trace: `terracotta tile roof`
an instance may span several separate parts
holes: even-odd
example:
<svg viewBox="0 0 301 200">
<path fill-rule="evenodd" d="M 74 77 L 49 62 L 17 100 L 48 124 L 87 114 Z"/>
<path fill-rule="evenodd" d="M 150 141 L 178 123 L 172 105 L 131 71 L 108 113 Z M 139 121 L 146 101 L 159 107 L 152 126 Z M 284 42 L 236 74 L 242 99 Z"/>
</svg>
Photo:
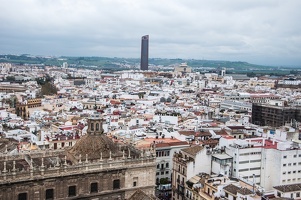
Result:
<svg viewBox="0 0 301 200">
<path fill-rule="evenodd" d="M 196 137 L 208 136 L 212 136 L 211 133 L 207 132 L 196 132 L 196 136 L 195 134 Z"/>
<path fill-rule="evenodd" d="M 198 141 L 202 144 L 204 145 L 211 144 L 215 144 L 216 145 L 220 142 L 217 140 L 210 139 L 208 140 L 204 140 Z"/>
<path fill-rule="evenodd" d="M 147 195 L 148 194 L 145 194 L 142 190 L 138 189 L 128 200 L 154 200 L 156 199 L 152 197 Z"/>
<path fill-rule="evenodd" d="M 238 129 L 245 129 L 245 127 L 243 126 L 226 126 L 229 128 L 233 130 Z"/>
<path fill-rule="evenodd" d="M 238 194 L 239 193 L 243 195 L 248 195 L 253 194 L 253 192 L 247 188 L 241 188 L 238 190 Z"/>
<path fill-rule="evenodd" d="M 237 193 L 241 188 L 232 184 L 229 185 L 228 184 L 225 188 L 224 186 L 224 190 L 234 195 L 237 195 Z"/>
<path fill-rule="evenodd" d="M 194 131 L 179 131 L 178 130 L 179 134 L 187 136 L 194 135 L 195 135 L 196 132 Z"/>
<path fill-rule="evenodd" d="M 288 192 L 301 191 L 301 183 L 297 183 L 299 184 L 282 185 L 278 186 L 274 186 L 275 189 L 282 192 Z"/>
<path fill-rule="evenodd" d="M 220 131 L 216 131 L 214 132 L 218 135 L 228 135 L 228 133 L 223 129 Z"/>
<path fill-rule="evenodd" d="M 194 156 L 205 147 L 198 145 L 195 146 L 187 148 L 180 150 L 193 156 Z"/>
<path fill-rule="evenodd" d="M 185 145 L 189 144 L 185 141 L 180 141 L 182 142 L 178 142 L 166 143 L 160 143 L 156 144 L 156 148 L 164 147 L 177 146 Z"/>
</svg>

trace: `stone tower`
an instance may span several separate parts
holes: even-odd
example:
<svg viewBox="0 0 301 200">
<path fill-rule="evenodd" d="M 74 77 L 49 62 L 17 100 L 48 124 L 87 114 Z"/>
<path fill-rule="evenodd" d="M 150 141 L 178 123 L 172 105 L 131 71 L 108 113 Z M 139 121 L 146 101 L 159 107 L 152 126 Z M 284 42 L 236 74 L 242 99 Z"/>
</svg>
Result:
<svg viewBox="0 0 301 200">
<path fill-rule="evenodd" d="M 103 126 L 102 124 L 103 120 L 100 116 L 99 114 L 95 114 L 93 115 L 89 118 L 88 119 L 88 127 L 87 134 L 92 135 L 99 135 L 103 134 L 104 130 L 103 131 Z"/>
</svg>

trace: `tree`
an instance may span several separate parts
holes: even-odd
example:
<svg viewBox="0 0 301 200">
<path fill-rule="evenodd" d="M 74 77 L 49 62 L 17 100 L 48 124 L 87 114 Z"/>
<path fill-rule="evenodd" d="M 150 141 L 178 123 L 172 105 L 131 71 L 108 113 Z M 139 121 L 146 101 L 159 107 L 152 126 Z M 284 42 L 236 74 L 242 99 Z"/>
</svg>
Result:
<svg viewBox="0 0 301 200">
<path fill-rule="evenodd" d="M 166 99 L 163 97 L 161 97 L 160 100 L 160 102 L 166 102 Z"/>
<path fill-rule="evenodd" d="M 160 180 L 160 184 L 166 184 L 170 183 L 168 180 L 168 178 L 161 178 Z"/>
<path fill-rule="evenodd" d="M 54 85 L 49 82 L 47 82 L 43 85 L 42 86 L 41 91 L 41 95 L 50 95 L 57 94 L 57 89 Z"/>
<path fill-rule="evenodd" d="M 15 81 L 15 77 L 13 76 L 7 76 L 6 79 L 8 81 Z"/>
</svg>

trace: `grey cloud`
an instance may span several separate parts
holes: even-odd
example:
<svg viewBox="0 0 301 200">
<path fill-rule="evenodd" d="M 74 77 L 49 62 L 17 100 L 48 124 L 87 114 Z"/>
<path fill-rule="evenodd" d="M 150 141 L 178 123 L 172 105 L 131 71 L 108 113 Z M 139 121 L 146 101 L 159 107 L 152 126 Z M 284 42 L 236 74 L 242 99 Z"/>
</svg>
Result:
<svg viewBox="0 0 301 200">
<path fill-rule="evenodd" d="M 150 34 L 150 57 L 178 57 L 182 58 L 240 60 L 255 63 L 279 65 L 286 64 L 300 64 L 301 46 L 301 26 L 298 26 L 298 22 L 301 17 L 299 10 L 301 1 L 295 0 L 288 1 L 282 0 L 213 0 L 209 1 L 197 0 L 151 0 L 84 0 L 24 0 L 20 1 L 14 0 L 0 0 L 3 9 L 0 13 L 0 53 L 25 53 L 53 55 L 65 55 L 139 57 L 141 35 Z"/>
</svg>

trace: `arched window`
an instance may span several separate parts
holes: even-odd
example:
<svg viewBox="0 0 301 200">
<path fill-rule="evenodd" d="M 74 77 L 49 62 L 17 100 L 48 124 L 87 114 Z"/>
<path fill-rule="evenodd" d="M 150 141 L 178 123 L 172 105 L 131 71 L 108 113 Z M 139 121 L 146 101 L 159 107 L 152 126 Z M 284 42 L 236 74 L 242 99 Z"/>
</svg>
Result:
<svg viewBox="0 0 301 200">
<path fill-rule="evenodd" d="M 96 131 L 99 131 L 99 123 L 96 123 Z"/>
<path fill-rule="evenodd" d="M 94 123 L 91 123 L 91 131 L 94 131 Z"/>
</svg>

